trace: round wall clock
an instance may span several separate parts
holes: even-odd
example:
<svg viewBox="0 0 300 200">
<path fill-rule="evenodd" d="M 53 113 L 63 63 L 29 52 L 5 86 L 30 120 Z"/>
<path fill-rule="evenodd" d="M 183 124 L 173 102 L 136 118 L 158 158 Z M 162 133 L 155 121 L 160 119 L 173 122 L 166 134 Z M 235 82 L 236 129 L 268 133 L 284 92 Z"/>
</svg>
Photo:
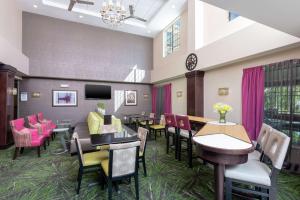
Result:
<svg viewBox="0 0 300 200">
<path fill-rule="evenodd" d="M 191 71 L 196 68 L 197 64 L 197 55 L 193 53 L 189 54 L 186 60 L 186 68 L 190 71 Z"/>
</svg>

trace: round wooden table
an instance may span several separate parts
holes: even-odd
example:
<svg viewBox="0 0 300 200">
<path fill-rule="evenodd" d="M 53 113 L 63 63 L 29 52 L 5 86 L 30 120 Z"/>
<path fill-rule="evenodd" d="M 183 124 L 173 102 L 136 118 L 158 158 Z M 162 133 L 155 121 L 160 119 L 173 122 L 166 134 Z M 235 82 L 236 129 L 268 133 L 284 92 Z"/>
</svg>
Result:
<svg viewBox="0 0 300 200">
<path fill-rule="evenodd" d="M 215 199 L 220 200 L 224 200 L 224 177 L 225 165 L 232 165 L 241 164 L 247 162 L 248 158 L 248 154 L 254 150 L 254 147 L 247 135 L 244 129 L 241 125 L 218 127 L 215 125 L 210 125 L 206 124 L 198 133 L 193 139 L 196 144 L 196 148 L 197 154 L 200 158 L 214 165 L 215 192 Z"/>
</svg>

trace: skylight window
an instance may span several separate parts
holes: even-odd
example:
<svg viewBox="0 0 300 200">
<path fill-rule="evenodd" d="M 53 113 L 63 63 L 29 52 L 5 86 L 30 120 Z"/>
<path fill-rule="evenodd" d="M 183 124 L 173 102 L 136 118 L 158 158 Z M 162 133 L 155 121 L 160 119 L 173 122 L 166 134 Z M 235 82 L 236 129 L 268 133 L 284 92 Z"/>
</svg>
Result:
<svg viewBox="0 0 300 200">
<path fill-rule="evenodd" d="M 240 16 L 238 13 L 233 12 L 229 12 L 228 17 L 229 21 L 231 21 L 235 19 Z"/>
</svg>

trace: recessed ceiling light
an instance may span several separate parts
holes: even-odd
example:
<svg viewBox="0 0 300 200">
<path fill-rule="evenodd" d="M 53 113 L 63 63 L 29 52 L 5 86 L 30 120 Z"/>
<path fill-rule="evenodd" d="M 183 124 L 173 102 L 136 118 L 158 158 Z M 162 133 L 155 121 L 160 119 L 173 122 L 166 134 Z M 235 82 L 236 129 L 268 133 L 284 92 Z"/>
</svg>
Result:
<svg viewBox="0 0 300 200">
<path fill-rule="evenodd" d="M 176 6 L 173 4 L 172 4 L 171 8 L 175 9 Z"/>
<path fill-rule="evenodd" d="M 39 7 L 35 4 L 32 6 L 35 8 Z"/>
<path fill-rule="evenodd" d="M 79 18 L 83 18 L 83 15 L 79 15 Z"/>
</svg>

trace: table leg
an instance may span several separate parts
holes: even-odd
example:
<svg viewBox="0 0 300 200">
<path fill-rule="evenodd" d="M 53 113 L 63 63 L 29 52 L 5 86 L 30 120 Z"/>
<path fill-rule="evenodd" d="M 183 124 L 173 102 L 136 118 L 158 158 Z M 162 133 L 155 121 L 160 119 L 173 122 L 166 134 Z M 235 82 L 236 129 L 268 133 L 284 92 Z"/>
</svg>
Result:
<svg viewBox="0 0 300 200">
<path fill-rule="evenodd" d="M 65 139 L 65 135 L 63 134 L 61 134 L 61 139 L 60 137 L 61 143 L 65 152 L 67 151 L 67 148 Z"/>
<path fill-rule="evenodd" d="M 221 164 L 215 164 L 214 167 L 214 171 L 215 187 L 215 199 L 218 200 L 224 200 L 224 175 L 225 165 Z"/>
</svg>

